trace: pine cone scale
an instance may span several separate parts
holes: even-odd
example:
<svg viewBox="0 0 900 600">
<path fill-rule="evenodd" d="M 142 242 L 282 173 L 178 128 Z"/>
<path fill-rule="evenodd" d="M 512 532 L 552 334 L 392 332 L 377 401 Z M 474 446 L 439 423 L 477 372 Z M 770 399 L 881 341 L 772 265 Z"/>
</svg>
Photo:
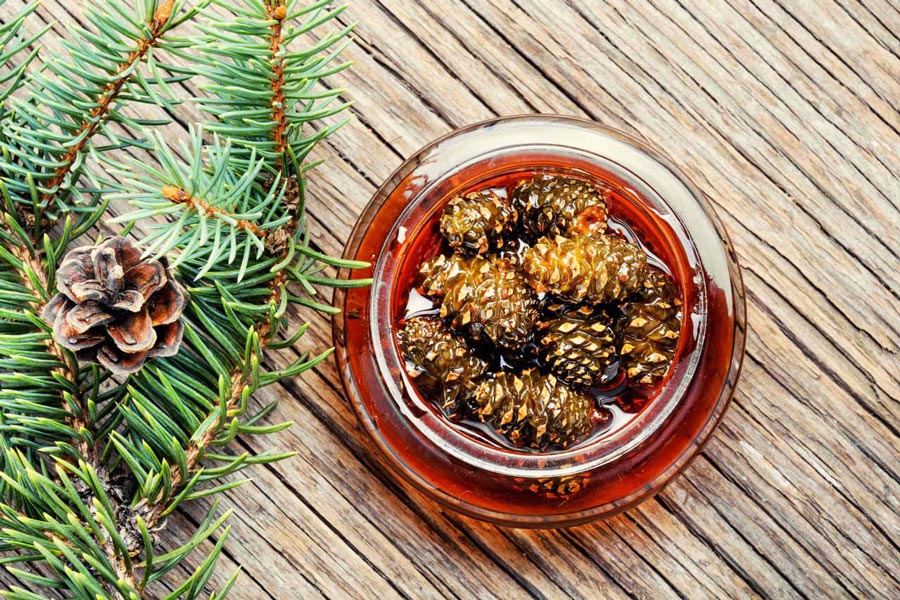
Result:
<svg viewBox="0 0 900 600">
<path fill-rule="evenodd" d="M 153 327 L 148 311 L 144 307 L 140 312 L 127 314 L 117 320 L 107 328 L 107 332 L 120 351 L 128 353 L 133 353 L 148 350 L 156 343 L 156 333 Z"/>
<path fill-rule="evenodd" d="M 96 326 L 104 325 L 114 320 L 114 316 L 109 313 L 96 301 L 87 301 L 81 304 L 76 305 L 66 313 L 66 319 L 67 323 L 76 333 L 81 334 Z"/>
<path fill-rule="evenodd" d="M 95 276 L 92 255 L 93 247 L 89 246 L 82 246 L 69 251 L 61 262 L 58 271 L 58 284 L 66 286 L 70 286 L 85 281 L 94 279 Z M 59 289 L 65 293 L 66 289 Z"/>
<path fill-rule="evenodd" d="M 152 321 L 153 326 L 172 324 L 178 320 L 184 309 L 186 297 L 184 293 L 179 286 L 172 281 L 167 281 L 165 285 L 148 300 L 146 304 Z"/>
<path fill-rule="evenodd" d="M 68 316 L 68 312 L 73 305 L 69 302 L 69 306 L 57 312 L 53 324 L 53 334 L 56 341 L 62 346 L 72 351 L 78 352 L 90 348 L 94 347 L 101 343 L 106 339 L 103 332 L 97 330 L 91 331 L 79 332 L 69 324 Z"/>
<path fill-rule="evenodd" d="M 156 342 L 153 347 L 149 350 L 148 358 L 155 357 L 163 357 L 174 356 L 177 352 L 180 346 L 183 336 L 184 324 L 180 319 L 155 327 L 156 334 Z"/>
<path fill-rule="evenodd" d="M 87 301 L 106 301 L 107 295 L 103 289 L 102 285 L 97 281 L 77 281 L 73 282 L 69 280 L 68 290 L 69 290 L 68 296 L 74 301 L 79 303 Z"/>
<path fill-rule="evenodd" d="M 130 373 L 139 369 L 147 359 L 149 354 L 147 350 L 134 353 L 122 353 L 114 344 L 104 343 L 97 352 L 95 360 L 103 367 L 113 372 L 120 373 Z"/>
<path fill-rule="evenodd" d="M 158 262 L 144 263 L 133 267 L 125 272 L 124 276 L 130 284 L 132 290 L 141 295 L 142 299 L 146 300 L 167 283 L 166 271 L 164 266 Z"/>
</svg>

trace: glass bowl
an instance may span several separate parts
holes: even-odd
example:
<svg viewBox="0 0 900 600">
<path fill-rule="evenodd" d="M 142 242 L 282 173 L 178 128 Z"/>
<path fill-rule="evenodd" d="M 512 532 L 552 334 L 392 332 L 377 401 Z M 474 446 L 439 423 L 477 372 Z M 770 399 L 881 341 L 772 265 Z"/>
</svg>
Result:
<svg viewBox="0 0 900 600">
<path fill-rule="evenodd" d="M 626 134 L 588 121 L 562 116 L 533 115 L 501 118 L 458 129 L 432 143 L 407 160 L 378 190 L 355 225 L 343 258 L 370 262 L 371 268 L 352 275 L 373 278 L 372 287 L 337 290 L 335 304 L 343 312 L 334 319 L 333 332 L 339 371 L 347 395 L 361 423 L 394 473 L 437 501 L 467 515 L 507 525 L 525 527 L 568 526 L 615 514 L 651 497 L 684 468 L 703 447 L 728 406 L 741 368 L 745 335 L 744 292 L 737 260 L 725 231 L 706 198 L 660 152 Z M 506 174 L 533 170 L 570 173 L 611 183 L 626 194 L 621 207 L 635 227 L 654 237 L 657 254 L 664 257 L 682 291 L 684 319 L 678 357 L 658 395 L 608 435 L 600 435 L 565 449 L 541 453 L 505 447 L 460 429 L 417 392 L 409 380 L 394 335 L 397 322 L 403 317 L 403 292 L 423 253 L 434 252 L 434 224 L 445 203 L 463 190 Z"/>
</svg>

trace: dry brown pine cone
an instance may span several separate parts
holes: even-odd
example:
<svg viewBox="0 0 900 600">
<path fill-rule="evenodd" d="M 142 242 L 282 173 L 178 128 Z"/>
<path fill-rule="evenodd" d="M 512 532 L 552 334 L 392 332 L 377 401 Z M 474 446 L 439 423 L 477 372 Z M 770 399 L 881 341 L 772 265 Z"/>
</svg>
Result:
<svg viewBox="0 0 900 600">
<path fill-rule="evenodd" d="M 447 416 L 455 416 L 461 407 L 474 398 L 474 392 L 488 365 L 475 355 L 462 339 L 453 334 L 440 318 L 433 317 L 415 317 L 408 320 L 398 332 L 398 340 L 406 362 L 405 369 L 420 391 L 436 400 Z"/>
<path fill-rule="evenodd" d="M 456 254 L 449 257 L 439 256 L 425 262 L 419 270 L 424 277 L 422 290 L 425 295 L 441 301 L 440 316 L 450 319 L 451 328 L 468 334 L 474 341 L 486 339 L 503 348 L 515 349 L 530 340 L 538 315 L 538 299 L 510 260 L 498 257 L 484 258 L 479 256 L 467 257 Z"/>
<path fill-rule="evenodd" d="M 596 237 L 580 235 L 569 238 L 563 237 L 543 238 L 524 252 L 522 266 L 527 279 L 534 289 L 539 292 L 549 291 L 571 301 L 599 304 L 624 300 L 630 294 L 639 290 L 645 277 L 647 256 L 639 247 L 618 237 L 605 235 Z"/>
<path fill-rule="evenodd" d="M 507 202 L 490 190 L 485 190 L 455 197 L 445 208 L 440 220 L 440 231 L 450 246 L 461 251 L 477 254 L 485 254 L 488 250 L 502 248 L 505 243 L 504 236 L 510 232 L 516 220 L 516 213 Z"/>
<path fill-rule="evenodd" d="M 607 212 L 606 202 L 601 190 L 594 185 L 579 179 L 549 175 L 539 175 L 530 180 L 522 181 L 514 191 L 512 201 L 513 208 L 518 212 L 520 230 L 527 239 L 533 241 L 545 236 L 585 234 L 593 235 L 601 234 L 606 230 Z"/>
<path fill-rule="evenodd" d="M 535 369 L 528 369 L 519 374 L 502 372 L 480 384 L 475 394 L 476 413 L 482 421 L 491 424 L 495 429 L 517 445 L 543 449 L 552 443 L 564 447 L 580 439 L 592 429 L 592 400 L 587 396 L 571 389 L 552 375 L 541 374 Z"/>
<path fill-rule="evenodd" d="M 114 373 L 125 374 L 138 371 L 147 359 L 157 356 L 170 356 L 176 353 L 181 343 L 183 328 L 180 318 L 185 304 L 185 294 L 168 271 L 164 261 L 142 260 L 140 251 L 126 238 L 114 237 L 94 247 L 79 247 L 66 254 L 56 273 L 58 292 L 44 308 L 42 317 L 53 325 L 54 338 L 58 344 L 77 353 L 79 359 L 100 364 Z"/>
<path fill-rule="evenodd" d="M 672 363 L 678 344 L 682 320 L 681 302 L 677 287 L 670 277 L 654 269 L 648 275 L 637 295 L 636 301 L 626 303 L 621 306 L 623 314 L 622 341 L 620 351 L 624 368 L 629 379 L 635 383 L 647 385 L 654 384 L 664 379 Z"/>
</svg>

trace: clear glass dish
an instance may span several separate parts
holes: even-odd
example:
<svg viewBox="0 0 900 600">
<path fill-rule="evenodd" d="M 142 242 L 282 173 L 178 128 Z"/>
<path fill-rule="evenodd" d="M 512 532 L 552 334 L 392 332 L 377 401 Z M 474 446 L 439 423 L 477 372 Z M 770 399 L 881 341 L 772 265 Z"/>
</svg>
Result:
<svg viewBox="0 0 900 600">
<path fill-rule="evenodd" d="M 552 527 L 572 525 L 615 514 L 655 494 L 701 450 L 730 402 L 743 358 L 745 331 L 744 293 L 738 263 L 724 229 L 704 196 L 665 157 L 642 141 L 592 122 L 567 117 L 534 115 L 502 118 L 459 129 L 427 146 L 404 163 L 376 193 L 356 223 L 343 257 L 372 263 L 370 270 L 352 275 L 373 278 L 373 286 L 338 291 L 334 302 L 344 312 L 334 319 L 334 339 L 340 376 L 359 420 L 394 473 L 429 496 L 457 511 L 501 524 L 525 527 Z M 409 381 L 393 333 L 402 316 L 411 272 L 433 245 L 434 224 L 446 202 L 461 191 L 505 175 L 537 170 L 570 173 L 607 182 L 623 192 L 617 209 L 630 226 L 652 238 L 656 253 L 665 258 L 681 288 L 685 307 L 681 346 L 670 376 L 653 399 L 610 432 L 558 451 L 537 453 L 505 447 L 472 435 L 446 419 Z"/>
</svg>

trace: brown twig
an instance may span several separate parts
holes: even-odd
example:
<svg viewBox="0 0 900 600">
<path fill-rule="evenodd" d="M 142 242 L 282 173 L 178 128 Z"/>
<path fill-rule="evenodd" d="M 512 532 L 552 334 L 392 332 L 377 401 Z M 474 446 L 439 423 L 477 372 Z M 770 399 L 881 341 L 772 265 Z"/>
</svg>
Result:
<svg viewBox="0 0 900 600">
<path fill-rule="evenodd" d="M 161 190 L 162 195 L 168 200 L 176 204 L 183 204 L 196 211 L 212 217 L 219 217 L 224 216 L 228 217 L 235 222 L 235 228 L 251 233 L 262 240 L 266 239 L 266 232 L 253 223 L 243 219 L 237 219 L 228 211 L 211 205 L 201 198 L 193 197 L 190 193 L 183 189 L 175 186 L 164 186 Z"/>
<path fill-rule="evenodd" d="M 283 22 L 287 15 L 287 10 L 284 0 L 266 0 L 267 17 L 275 22 L 271 25 L 270 46 L 270 53 L 273 69 L 271 84 L 272 90 L 272 119 L 275 124 L 272 134 L 272 138 L 275 144 L 275 150 L 278 156 L 276 160 L 276 167 L 278 171 L 283 171 L 283 155 L 287 147 L 287 124 L 284 87 L 285 62 L 279 55 L 283 39 L 282 34 Z"/>
</svg>

